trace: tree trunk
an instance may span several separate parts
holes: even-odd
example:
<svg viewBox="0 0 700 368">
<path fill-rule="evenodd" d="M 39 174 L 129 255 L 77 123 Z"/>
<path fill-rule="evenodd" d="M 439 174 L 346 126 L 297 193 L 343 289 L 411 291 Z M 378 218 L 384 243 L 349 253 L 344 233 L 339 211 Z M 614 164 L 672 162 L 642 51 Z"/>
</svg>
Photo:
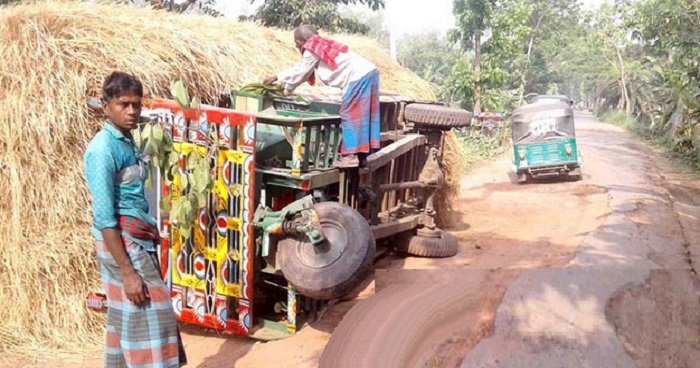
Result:
<svg viewBox="0 0 700 368">
<path fill-rule="evenodd" d="M 519 94 L 519 105 L 522 104 L 524 95 L 524 90 L 526 82 L 526 75 L 529 70 L 531 55 L 534 42 L 537 32 L 543 18 L 539 18 L 534 26 L 531 30 L 527 53 L 526 58 L 526 64 L 524 68 L 521 73 L 520 79 Z"/>
<path fill-rule="evenodd" d="M 476 30 L 474 38 L 475 49 L 474 68 L 475 86 L 474 95 L 475 101 L 473 111 L 475 115 L 479 114 L 481 111 L 481 71 L 481 30 Z"/>
<path fill-rule="evenodd" d="M 534 40 L 534 35 L 531 35 L 529 42 L 527 54 L 526 65 L 522 72 L 521 72 L 519 89 L 519 105 L 523 103 L 524 91 L 526 80 L 526 73 L 528 72 L 532 47 Z"/>
<path fill-rule="evenodd" d="M 624 101 L 624 107 L 626 115 L 631 116 L 632 111 L 633 107 L 627 87 L 626 76 L 626 72 L 620 49 L 619 47 L 616 47 L 616 51 L 619 65 L 620 75 L 620 83 Z"/>
</svg>

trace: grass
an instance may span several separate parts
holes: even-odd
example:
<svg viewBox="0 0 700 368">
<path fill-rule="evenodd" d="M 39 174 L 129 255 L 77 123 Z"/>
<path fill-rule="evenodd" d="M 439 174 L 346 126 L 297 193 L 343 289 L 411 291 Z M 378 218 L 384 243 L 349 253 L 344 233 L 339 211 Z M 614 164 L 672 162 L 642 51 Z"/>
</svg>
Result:
<svg viewBox="0 0 700 368">
<path fill-rule="evenodd" d="M 465 170 L 468 170 L 478 163 L 502 153 L 504 148 L 497 140 L 492 139 L 478 140 L 467 138 L 462 138 L 460 140 L 464 154 L 464 164 Z"/>
<path fill-rule="evenodd" d="M 700 148 L 689 147 L 687 142 L 682 142 L 674 138 L 670 132 L 649 129 L 646 125 L 640 124 L 637 120 L 621 111 L 608 111 L 599 116 L 600 120 L 623 128 L 634 133 L 655 147 L 659 149 L 670 158 L 694 169 L 695 171 L 700 173 Z"/>
</svg>

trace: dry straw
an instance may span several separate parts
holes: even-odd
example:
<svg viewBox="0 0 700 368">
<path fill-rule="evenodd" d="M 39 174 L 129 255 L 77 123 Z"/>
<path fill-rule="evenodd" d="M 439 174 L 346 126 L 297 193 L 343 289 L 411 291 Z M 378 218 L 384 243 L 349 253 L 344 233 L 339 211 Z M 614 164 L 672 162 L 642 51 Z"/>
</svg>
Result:
<svg viewBox="0 0 700 368">
<path fill-rule="evenodd" d="M 0 7 L 0 187 L 0 230 L 4 243 L 0 257 L 0 301 L 0 351 L 63 350 L 89 346 L 100 341 L 103 321 L 82 306 L 86 292 L 100 287 L 89 230 L 90 220 L 89 200 L 82 174 L 82 155 L 88 141 L 101 126 L 89 113 L 85 101 L 89 94 L 96 95 L 104 77 L 115 69 L 137 74 L 151 95 L 164 96 L 171 81 L 183 78 L 202 98 L 213 97 L 222 90 L 261 80 L 264 76 L 292 63 L 299 56 L 293 48 L 290 32 L 260 27 L 256 25 L 198 16 L 185 16 L 125 6 L 50 1 L 11 7 Z M 422 98 L 433 98 L 434 94 L 428 83 L 390 61 L 373 41 L 359 37 L 342 36 L 342 40 L 377 64 L 381 69 L 382 89 Z"/>
</svg>

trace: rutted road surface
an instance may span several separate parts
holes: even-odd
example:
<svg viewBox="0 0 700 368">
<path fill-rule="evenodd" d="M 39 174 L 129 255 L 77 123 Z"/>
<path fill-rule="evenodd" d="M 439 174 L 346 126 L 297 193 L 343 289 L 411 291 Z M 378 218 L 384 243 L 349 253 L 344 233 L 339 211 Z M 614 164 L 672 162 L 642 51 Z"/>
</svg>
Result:
<svg viewBox="0 0 700 368">
<path fill-rule="evenodd" d="M 455 205 L 458 214 L 452 232 L 459 237 L 462 249 L 456 257 L 438 260 L 390 256 L 379 261 L 374 279 L 357 299 L 338 304 L 322 319 L 288 340 L 255 345 L 242 355 L 228 354 L 240 350 L 240 341 L 228 341 L 207 367 L 225 363 L 243 367 L 484 367 L 699 367 L 700 355 L 700 283 L 691 266 L 700 264 L 700 179 L 673 166 L 632 135 L 584 115 L 577 117 L 578 137 L 584 157 L 582 182 L 550 182 L 522 185 L 512 183 L 508 173 L 511 159 L 507 153 L 471 172 L 462 182 L 462 192 Z"/>
<path fill-rule="evenodd" d="M 369 280 L 357 297 L 334 305 L 323 318 L 287 340 L 264 343 L 238 338 L 223 338 L 186 328 L 184 338 L 192 367 L 417 367 L 700 367 L 700 281 L 692 266 L 700 267 L 700 178 L 672 165 L 629 133 L 594 120 L 590 115 L 577 116 L 577 135 L 584 158 L 582 182 L 545 182 L 522 185 L 511 183 L 509 152 L 475 169 L 463 180 L 461 195 L 454 203 L 458 214 L 452 231 L 460 240 L 460 253 L 454 257 L 440 260 L 387 256 L 379 261 L 373 280 Z M 101 365 L 94 356 L 71 361 L 82 366 Z M 59 366 L 46 360 L 40 366 Z"/>
</svg>

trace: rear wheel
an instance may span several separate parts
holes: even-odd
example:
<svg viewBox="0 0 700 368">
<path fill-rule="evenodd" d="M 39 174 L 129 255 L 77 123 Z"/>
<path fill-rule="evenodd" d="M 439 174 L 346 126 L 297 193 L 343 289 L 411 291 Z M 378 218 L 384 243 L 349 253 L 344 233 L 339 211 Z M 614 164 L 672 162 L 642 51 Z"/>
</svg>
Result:
<svg viewBox="0 0 700 368">
<path fill-rule="evenodd" d="M 405 120 L 411 122 L 420 127 L 426 127 L 442 129 L 448 129 L 460 127 L 465 127 L 470 125 L 472 117 L 472 113 L 462 109 L 449 108 L 444 106 L 427 104 L 414 103 L 406 106 L 404 114 Z"/>
<path fill-rule="evenodd" d="M 582 175 L 580 167 L 578 167 L 574 169 L 573 170 L 569 171 L 568 175 L 571 180 L 576 181 L 582 180 Z"/>
<path fill-rule="evenodd" d="M 520 185 L 521 184 L 527 183 L 527 182 L 529 178 L 528 174 L 525 172 L 519 172 L 521 173 L 517 173 L 517 181 Z"/>
<path fill-rule="evenodd" d="M 314 247 L 305 236 L 290 237 L 279 241 L 277 253 L 280 266 L 285 277 L 301 295 L 323 300 L 341 297 L 360 284 L 370 271 L 376 249 L 374 236 L 369 225 L 363 216 L 349 207 L 337 202 L 323 202 L 315 204 L 313 208 L 317 212 L 326 240 L 323 244 Z"/>
<path fill-rule="evenodd" d="M 437 230 L 427 235 L 418 235 L 408 234 L 399 239 L 396 250 L 414 256 L 432 258 L 439 258 L 452 257 L 458 253 L 458 241 L 454 236 L 441 230 Z"/>
</svg>

